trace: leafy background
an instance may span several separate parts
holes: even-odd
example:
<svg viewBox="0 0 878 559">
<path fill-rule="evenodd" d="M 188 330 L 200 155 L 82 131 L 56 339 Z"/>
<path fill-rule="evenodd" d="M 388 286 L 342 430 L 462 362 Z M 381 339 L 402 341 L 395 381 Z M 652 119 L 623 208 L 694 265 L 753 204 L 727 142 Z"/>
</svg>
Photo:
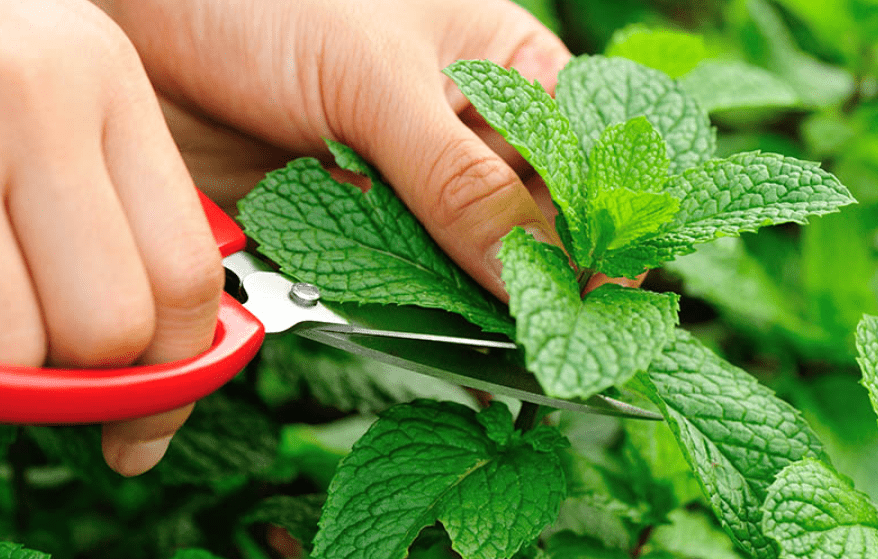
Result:
<svg viewBox="0 0 878 559">
<path fill-rule="evenodd" d="M 860 385 L 854 332 L 863 313 L 878 314 L 878 103 L 876 99 L 878 4 L 873 0 L 521 0 L 523 4 L 556 30 L 575 53 L 610 53 L 633 26 L 690 31 L 703 37 L 700 57 L 720 65 L 747 62 L 765 70 L 745 90 L 767 92 L 765 83 L 783 84 L 787 95 L 754 95 L 747 110 L 726 110 L 719 98 L 711 112 L 721 156 L 756 148 L 820 162 L 850 188 L 860 203 L 805 226 L 787 225 L 712 243 L 648 276 L 648 289 L 681 293 L 681 325 L 725 358 L 752 373 L 802 412 L 823 443 L 836 469 L 850 477 L 857 488 L 878 502 L 878 431 L 867 391 Z M 323 501 L 338 463 L 382 411 L 396 403 L 428 398 L 480 408 L 478 398 L 462 389 L 337 352 L 291 337 L 271 339 L 255 362 L 224 389 L 202 402 L 154 472 L 128 480 L 109 472 L 100 457 L 98 428 L 0 427 L 0 539 L 21 543 L 36 553 L 0 544 L 0 557 L 145 557 L 273 557 L 277 532 L 268 525 L 282 526 L 299 541 L 285 541 L 288 556 L 307 556 Z M 572 445 L 561 453 L 568 482 L 560 516 L 545 535 L 542 549 L 524 549 L 521 557 L 584 558 L 743 558 L 717 523 L 666 424 L 560 413 L 552 417 Z M 420 532 L 409 557 L 453 558 L 445 532 L 437 525 Z M 650 54 L 678 65 L 682 76 L 699 62 L 671 52 Z M 806 462 L 787 475 L 806 480 L 819 465 Z M 787 497 L 782 486 L 769 490 L 769 498 Z M 729 83 L 716 88 L 739 96 Z M 784 526 L 778 522 L 771 533 L 782 534 Z"/>
</svg>

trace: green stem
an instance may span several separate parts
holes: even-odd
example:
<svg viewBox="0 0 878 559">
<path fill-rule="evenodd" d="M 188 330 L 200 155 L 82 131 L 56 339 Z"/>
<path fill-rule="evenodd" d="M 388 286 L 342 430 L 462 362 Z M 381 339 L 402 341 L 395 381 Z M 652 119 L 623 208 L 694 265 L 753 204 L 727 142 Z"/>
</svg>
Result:
<svg viewBox="0 0 878 559">
<path fill-rule="evenodd" d="M 515 429 L 526 432 L 532 429 L 535 425 L 540 405 L 529 402 L 522 402 L 521 408 L 514 424 Z"/>
<path fill-rule="evenodd" d="M 584 298 L 584 292 L 586 287 L 588 283 L 591 278 L 595 273 L 594 271 L 588 268 L 577 268 L 576 280 L 578 284 L 580 296 Z"/>
</svg>

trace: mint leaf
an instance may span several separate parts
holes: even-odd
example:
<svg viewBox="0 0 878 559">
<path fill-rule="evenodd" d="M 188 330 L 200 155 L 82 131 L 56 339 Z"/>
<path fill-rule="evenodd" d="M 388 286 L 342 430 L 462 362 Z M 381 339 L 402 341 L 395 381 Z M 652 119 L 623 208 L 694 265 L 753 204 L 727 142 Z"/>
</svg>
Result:
<svg viewBox="0 0 878 559">
<path fill-rule="evenodd" d="M 763 226 L 791 222 L 807 224 L 807 216 L 830 213 L 855 201 L 848 190 L 830 173 L 820 168 L 819 164 L 780 155 L 756 152 L 734 154 L 726 159 L 714 159 L 670 179 L 666 187 L 666 192 L 680 200 L 680 209 L 665 235 L 648 243 L 683 253 L 690 252 L 693 244 L 709 241 L 722 236 L 738 235 L 743 232 L 754 231 Z"/>
<path fill-rule="evenodd" d="M 625 188 L 633 191 L 660 193 L 669 177 L 668 173 L 670 165 L 664 140 L 645 117 L 639 116 L 622 123 L 607 127 L 592 147 L 589 156 L 590 173 L 588 179 L 590 197 L 613 193 L 616 189 Z"/>
<path fill-rule="evenodd" d="M 800 107 L 802 102 L 795 90 L 785 81 L 778 76 L 762 68 L 738 61 L 706 60 L 678 79 L 680 86 L 699 103 L 704 110 L 711 112 L 735 109 L 770 108 L 777 107 Z"/>
<path fill-rule="evenodd" d="M 313 158 L 302 158 L 289 163 L 285 168 L 271 172 L 239 204 L 241 221 L 248 235 L 260 243 L 259 251 L 280 265 L 282 271 L 300 280 L 317 285 L 326 299 L 340 302 L 410 304 L 456 312 L 488 331 L 512 333 L 511 322 L 503 309 L 441 251 L 414 217 L 368 165 L 351 150 L 339 144 L 330 143 L 341 167 L 358 172 L 365 172 L 372 182 L 372 188 L 365 194 L 352 185 L 338 183 Z"/>
<path fill-rule="evenodd" d="M 309 551 L 317 529 L 317 525 L 326 496 L 321 494 L 313 494 L 300 496 L 276 495 L 264 499 L 255 505 L 240 521 L 246 525 L 257 523 L 270 523 L 283 528 L 302 543 L 303 547 Z"/>
<path fill-rule="evenodd" d="M 676 337 L 653 362 L 648 373 L 639 375 L 632 386 L 656 403 L 677 438 L 683 452 L 700 482 L 710 504 L 726 531 L 742 549 L 757 558 L 776 558 L 775 544 L 761 532 L 761 506 L 775 477 L 784 467 L 807 456 L 825 457 L 821 444 L 797 410 L 778 398 L 744 371 L 722 360 L 685 331 L 678 331 Z"/>
<path fill-rule="evenodd" d="M 512 441 L 503 449 L 489 436 L 474 411 L 458 404 L 429 401 L 396 406 L 385 412 L 343 460 L 331 485 L 315 543 L 314 556 L 326 559 L 375 557 L 385 559 L 402 558 L 421 529 L 438 521 L 442 522 L 457 552 L 469 559 L 497 559 L 510 557 L 523 545 L 531 541 L 555 518 L 566 491 L 566 484 L 559 457 L 555 452 L 539 452 L 524 441 Z M 502 429 L 495 411 L 488 422 L 495 437 L 501 431 L 512 432 L 511 418 Z"/>
<path fill-rule="evenodd" d="M 777 479 L 769 488 L 764 507 L 765 513 L 763 528 L 766 534 L 779 542 L 781 559 L 853 559 L 873 557 L 878 545 L 878 513 L 868 496 L 855 490 L 849 480 L 843 478 L 828 465 L 814 459 L 805 459 L 790 465 L 778 474 Z"/>
<path fill-rule="evenodd" d="M 608 126 L 625 122 L 637 116 L 645 116 L 666 142 L 671 173 L 678 173 L 713 156 L 716 142 L 715 131 L 710 125 L 706 112 L 666 74 L 626 59 L 592 56 L 574 58 L 559 74 L 556 98 L 561 112 L 566 115 L 579 139 L 584 153 L 589 153 L 593 144 Z"/>
<path fill-rule="evenodd" d="M 680 203 L 662 190 L 668 179 L 669 166 L 664 141 L 645 117 L 637 117 L 624 123 L 608 127 L 593 146 L 589 155 L 590 171 L 589 177 L 590 217 L 591 259 L 580 263 L 589 268 L 603 271 L 601 264 L 605 253 L 633 244 L 642 238 L 654 234 L 674 218 Z M 637 265 L 630 275 L 635 275 L 643 271 L 643 265 Z"/>
<path fill-rule="evenodd" d="M 456 61 L 443 71 L 452 79 L 485 120 L 522 154 L 543 179 L 555 203 L 564 217 L 564 226 L 573 233 L 573 245 L 566 245 L 577 257 L 586 250 L 581 237 L 587 233 L 585 222 L 587 214 L 586 190 L 582 188 L 587 170 L 585 156 L 567 119 L 560 111 L 554 99 L 537 83 L 530 84 L 515 70 L 507 70 L 489 61 Z"/>
<path fill-rule="evenodd" d="M 631 555 L 620 549 L 607 548 L 602 542 L 590 537 L 578 535 L 569 530 L 565 530 L 552 535 L 547 542 L 546 549 L 548 556 L 552 559 L 628 559 Z"/>
<path fill-rule="evenodd" d="M 157 468 L 163 482 L 170 485 L 191 484 L 203 485 L 242 475 L 252 476 L 266 472 L 274 461 L 279 441 L 277 429 L 266 414 L 259 409 L 242 401 L 232 399 L 223 392 L 217 392 L 199 401 L 186 425 L 173 439 L 165 456 Z"/>
<path fill-rule="evenodd" d="M 565 398 L 577 397 L 586 398 L 611 386 L 623 383 L 638 371 L 645 370 L 654 356 L 672 336 L 677 319 L 677 297 L 671 294 L 661 294 L 609 285 L 597 289 L 581 300 L 579 287 L 565 255 L 559 248 L 537 242 L 520 228 L 516 228 L 505 237 L 499 256 L 504 265 L 502 275 L 510 296 L 510 311 L 516 319 L 516 340 L 526 349 L 526 364 L 549 395 Z"/>
<path fill-rule="evenodd" d="M 865 314 L 857 327 L 856 334 L 856 346 L 859 355 L 857 359 L 862 372 L 862 384 L 867 390 L 874 410 L 878 413 L 878 317 Z"/>
<path fill-rule="evenodd" d="M 0 542 L 0 559 L 50 559 L 51 555 L 36 551 L 27 549 L 21 544 L 9 542 Z"/>
<path fill-rule="evenodd" d="M 615 31 L 605 51 L 607 57 L 625 57 L 645 66 L 659 70 L 672 78 L 676 78 L 690 71 L 708 55 L 703 40 L 700 36 L 667 29 L 651 29 L 638 23 Z"/>
</svg>

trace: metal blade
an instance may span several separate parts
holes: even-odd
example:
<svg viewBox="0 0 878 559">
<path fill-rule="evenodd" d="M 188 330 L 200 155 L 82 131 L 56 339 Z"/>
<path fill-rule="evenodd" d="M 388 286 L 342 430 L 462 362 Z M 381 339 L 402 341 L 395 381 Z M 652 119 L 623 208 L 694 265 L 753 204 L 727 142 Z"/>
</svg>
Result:
<svg viewBox="0 0 878 559">
<path fill-rule="evenodd" d="M 517 363 L 517 355 L 510 350 L 498 349 L 487 350 L 435 341 L 394 337 L 361 335 L 351 332 L 332 331 L 320 326 L 311 327 L 305 326 L 295 330 L 298 335 L 356 354 L 372 358 L 392 365 L 449 381 L 453 383 L 495 394 L 505 395 L 521 400 L 560 409 L 566 409 L 578 412 L 655 420 L 663 420 L 660 415 L 605 396 L 597 395 L 584 402 L 554 398 L 546 395 L 533 375 Z"/>
</svg>

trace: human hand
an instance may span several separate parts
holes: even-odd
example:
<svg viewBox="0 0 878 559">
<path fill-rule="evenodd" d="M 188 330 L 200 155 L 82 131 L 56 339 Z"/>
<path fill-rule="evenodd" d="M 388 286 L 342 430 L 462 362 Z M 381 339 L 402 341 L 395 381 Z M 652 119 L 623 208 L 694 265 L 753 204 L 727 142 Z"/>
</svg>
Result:
<svg viewBox="0 0 878 559">
<path fill-rule="evenodd" d="M 176 137 L 202 190 L 230 204 L 253 186 L 263 172 L 299 155 L 325 154 L 322 137 L 344 142 L 374 163 L 443 249 L 479 282 L 505 301 L 496 255 L 500 239 L 515 225 L 526 227 L 544 241 L 561 243 L 550 223 L 555 212 L 544 186 L 516 151 L 487 126 L 440 69 L 460 58 L 486 58 L 517 69 L 529 80 L 537 79 L 551 92 L 570 54 L 560 40 L 522 9 L 507 0 L 427 0 L 404 2 L 397 0 L 312 0 L 295 2 L 136 0 L 107 0 L 101 3 L 133 39 L 157 88 L 173 102 L 167 113 Z M 259 153 L 256 163 L 233 170 L 228 158 L 242 162 Z M 192 117 L 193 112 L 209 117 L 214 123 Z M 595 277 L 590 288 L 607 279 Z"/>
<path fill-rule="evenodd" d="M 219 256 L 189 176 L 165 124 L 155 96 L 133 46 L 112 20 L 85 0 L 53 0 L 38 3 L 0 0 L 0 171 L 4 180 L 0 184 L 0 257 L 5 267 L 0 289 L 0 362 L 26 366 L 98 367 L 177 360 L 206 350 L 212 340 L 223 277 Z M 109 465 L 124 475 L 138 474 L 157 463 L 167 446 L 167 441 L 189 414 L 191 406 L 156 416 L 104 426 L 103 451 Z"/>
</svg>

